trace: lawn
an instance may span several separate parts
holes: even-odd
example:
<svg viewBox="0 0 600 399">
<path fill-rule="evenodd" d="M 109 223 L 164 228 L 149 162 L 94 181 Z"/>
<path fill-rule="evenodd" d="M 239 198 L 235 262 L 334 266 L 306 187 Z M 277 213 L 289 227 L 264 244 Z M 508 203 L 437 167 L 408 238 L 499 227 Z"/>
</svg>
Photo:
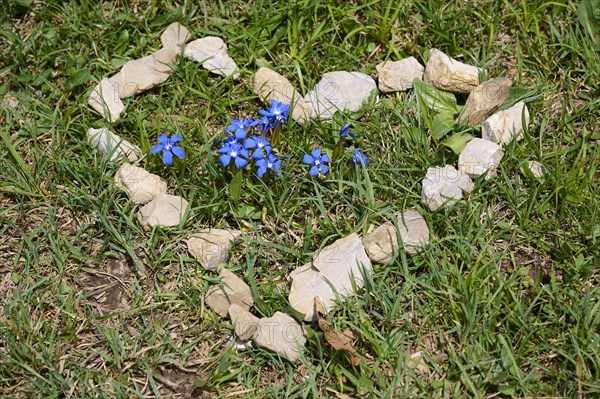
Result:
<svg viewBox="0 0 600 399">
<path fill-rule="evenodd" d="M 390 1 L 291 0 L 285 1 L 60 1 L 0 0 L 0 299 L 0 398 L 188 398 L 243 397 L 421 398 L 600 397 L 600 29 L 600 1 L 436 0 Z M 376 78 L 378 63 L 413 56 L 424 65 L 433 47 L 462 62 L 486 69 L 487 78 L 505 76 L 513 81 L 512 95 L 524 99 L 532 116 L 523 140 L 504 145 L 504 157 L 494 179 L 478 178 L 470 195 L 455 205 L 432 212 L 421 204 L 421 183 L 428 167 L 456 164 L 457 155 L 431 135 L 429 116 L 413 91 L 382 94 L 359 112 L 341 112 L 331 121 L 312 120 L 303 126 L 290 119 L 283 130 L 287 159 L 281 175 L 261 180 L 247 173 L 237 200 L 230 190 L 230 177 L 220 165 L 215 143 L 231 120 L 253 115 L 265 105 L 249 88 L 249 77 L 262 66 L 274 69 L 289 79 L 302 94 L 312 89 L 326 71 L 359 71 Z M 206 271 L 187 251 L 186 240 L 201 228 L 234 228 L 244 232 L 232 249 L 227 267 L 251 286 L 258 317 L 269 317 L 279 311 L 295 316 L 288 301 L 290 271 L 310 261 L 317 250 L 355 232 L 363 237 L 398 211 L 417 208 L 429 226 L 432 241 L 415 257 L 401 251 L 389 265 L 375 264 L 362 289 L 326 316 L 336 330 L 351 329 L 359 362 L 330 347 L 316 323 L 304 323 L 308 342 L 296 364 L 260 348 L 237 349 L 231 322 L 205 305 L 204 295 L 217 281 L 217 274 Z M 99 80 L 114 74 L 125 62 L 143 57 L 161 48 L 160 35 L 175 20 L 190 29 L 191 39 L 220 36 L 240 69 L 240 79 L 214 75 L 193 61 L 178 57 L 176 70 L 163 84 L 124 100 L 127 112 L 115 123 L 108 123 L 86 104 Z M 185 160 L 168 169 L 157 155 L 148 154 L 139 164 L 167 180 L 169 191 L 190 201 L 189 217 L 177 227 L 143 230 L 135 218 L 139 208 L 113 182 L 119 163 L 107 160 L 85 141 L 88 128 L 109 127 L 147 153 L 163 131 L 184 137 Z M 351 122 L 357 144 L 370 161 L 364 173 L 334 165 L 324 178 L 310 177 L 301 155 L 315 147 L 333 149 L 343 125 Z M 526 172 L 530 160 L 540 161 L 547 173 L 538 180 Z M 478 137 L 480 127 L 465 130 Z"/>
</svg>

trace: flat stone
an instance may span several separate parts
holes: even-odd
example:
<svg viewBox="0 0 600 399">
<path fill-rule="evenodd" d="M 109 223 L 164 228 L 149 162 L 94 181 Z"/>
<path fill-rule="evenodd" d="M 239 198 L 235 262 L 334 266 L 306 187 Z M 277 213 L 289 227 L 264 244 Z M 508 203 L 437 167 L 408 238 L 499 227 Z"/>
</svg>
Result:
<svg viewBox="0 0 600 399">
<path fill-rule="evenodd" d="M 519 140 L 523 139 L 523 128 L 529 124 L 530 115 L 527 107 L 523 101 L 520 101 L 506 110 L 497 112 L 485 120 L 482 125 L 482 138 L 489 141 L 499 144 L 508 143 L 514 139 Z"/>
<path fill-rule="evenodd" d="M 542 164 L 536 161 L 528 161 L 528 169 L 535 178 L 542 178 L 545 174 L 545 169 Z"/>
<path fill-rule="evenodd" d="M 218 314 L 222 317 L 227 316 L 230 306 L 235 304 L 247 311 L 253 306 L 253 298 L 249 286 L 241 279 L 227 269 L 223 268 L 218 275 L 221 279 L 220 284 L 211 287 L 205 296 L 205 303 Z"/>
<path fill-rule="evenodd" d="M 129 159 L 131 161 L 136 161 L 141 158 L 141 150 L 136 146 L 123 139 L 118 135 L 112 132 L 107 128 L 101 128 L 99 129 L 89 128 L 86 135 L 88 143 L 92 146 L 96 147 L 103 156 L 108 157 L 112 161 L 118 161 L 125 158 Z"/>
<path fill-rule="evenodd" d="M 231 76 L 235 79 L 239 78 L 239 73 L 236 72 L 238 68 L 234 60 L 228 55 L 226 43 L 220 37 L 207 37 L 195 40 L 187 44 L 184 53 L 184 57 L 195 61 L 201 63 L 203 67 L 213 73 L 224 76 Z"/>
<path fill-rule="evenodd" d="M 333 307 L 336 299 L 336 291 L 342 301 L 345 297 L 353 295 L 353 279 L 357 288 L 363 287 L 363 268 L 365 273 L 370 273 L 372 269 L 371 262 L 368 257 L 359 236 L 355 233 L 336 241 L 313 256 L 313 262 L 297 268 L 290 273 L 292 283 L 288 301 L 294 309 L 305 315 L 305 321 L 313 321 L 317 320 L 314 302 L 314 296 L 319 296 L 327 313 Z M 330 285 L 334 286 L 335 292 Z"/>
<path fill-rule="evenodd" d="M 323 120 L 331 119 L 336 111 L 350 110 L 351 111 L 358 111 L 362 108 L 363 104 L 370 96 L 372 91 L 377 89 L 375 81 L 368 75 L 358 72 L 335 71 L 325 73 L 320 81 L 313 90 L 309 91 L 304 98 L 307 103 L 311 106 L 312 110 L 311 115 Z"/>
<path fill-rule="evenodd" d="M 121 99 L 127 98 L 152 88 L 166 81 L 173 72 L 172 64 L 176 61 L 176 52 L 171 48 L 164 48 L 148 56 L 135 60 L 130 61 L 123 65 L 120 71 L 116 74 L 109 78 L 111 84 L 115 89 Z"/>
<path fill-rule="evenodd" d="M 295 88 L 288 79 L 276 72 L 262 66 L 251 78 L 251 84 L 253 92 L 257 95 L 264 101 L 268 101 L 275 100 L 282 103 L 290 104 L 292 118 L 297 122 L 302 124 L 309 120 L 312 112 L 312 108 Z"/>
<path fill-rule="evenodd" d="M 451 206 L 463 198 L 463 192 L 469 193 L 473 190 L 474 185 L 470 177 L 465 173 L 459 171 L 449 164 L 444 167 L 434 167 L 428 168 L 426 175 L 422 183 L 421 203 L 426 206 L 432 211 L 435 211 L 441 207 Z"/>
<path fill-rule="evenodd" d="M 405 91 L 413 88 L 413 80 L 417 78 L 422 80 L 423 76 L 424 68 L 414 57 L 409 57 L 399 61 L 384 61 L 377 65 L 376 68 L 378 75 L 378 85 L 380 92 L 386 93 L 400 91 Z"/>
<path fill-rule="evenodd" d="M 168 48 L 172 49 L 175 53 L 179 53 L 182 47 L 187 41 L 190 37 L 190 34 L 187 28 L 177 22 L 172 22 L 166 29 L 161 36 L 161 42 L 164 48 Z"/>
<path fill-rule="evenodd" d="M 212 271 L 216 270 L 219 264 L 227 262 L 233 242 L 241 236 L 241 231 L 237 230 L 211 229 L 205 229 L 194 234 L 188 239 L 187 244 L 188 250 L 193 257 L 208 271 Z"/>
<path fill-rule="evenodd" d="M 116 173 L 115 178 L 115 186 L 124 190 L 128 193 L 133 203 L 138 204 L 145 204 L 153 200 L 158 194 L 166 194 L 167 186 L 166 181 L 157 175 L 148 172 L 144 169 L 127 163 L 121 166 Z"/>
<path fill-rule="evenodd" d="M 247 341 L 253 338 L 257 330 L 259 323 L 259 318 L 255 316 L 247 310 L 236 304 L 231 304 L 228 310 L 228 313 L 234 327 L 235 332 L 239 339 L 243 341 Z"/>
<path fill-rule="evenodd" d="M 7 92 L 4 97 L 2 101 L 2 103 L 3 107 L 13 109 L 17 108 L 19 106 L 19 102 L 17 98 L 16 98 L 9 92 Z"/>
<path fill-rule="evenodd" d="M 458 123 L 464 123 L 468 125 L 476 125 L 481 123 L 502 105 L 508 97 L 512 83 L 510 79 L 502 77 L 489 80 L 476 87 L 470 94 L 461 113 L 458 118 Z"/>
<path fill-rule="evenodd" d="M 504 154 L 500 145 L 478 138 L 473 138 L 466 146 L 459 156 L 458 165 L 458 169 L 473 178 L 475 178 L 487 172 L 486 180 L 496 175 L 496 170 Z"/>
<path fill-rule="evenodd" d="M 116 122 L 119 118 L 121 113 L 125 107 L 120 98 L 118 92 L 109 80 L 110 79 L 105 78 L 97 85 L 88 99 L 88 104 L 101 115 L 105 119 L 110 122 Z"/>
<path fill-rule="evenodd" d="M 151 201 L 142 207 L 138 212 L 136 217 L 144 230 L 148 230 L 153 226 L 171 227 L 179 225 L 182 221 L 186 210 L 188 206 L 188 201 L 179 196 L 164 194 L 159 194 Z"/>
<path fill-rule="evenodd" d="M 305 346 L 306 340 L 306 334 L 301 324 L 288 315 L 277 311 L 271 318 L 260 318 L 258 327 L 255 333 L 254 340 L 258 347 L 274 352 L 292 362 L 298 361 L 300 350 Z"/>
<path fill-rule="evenodd" d="M 462 94 L 468 94 L 479 85 L 479 68 L 456 61 L 437 49 L 432 49 L 427 62 L 424 73 L 424 81 L 442 90 Z"/>
<path fill-rule="evenodd" d="M 378 227 L 363 239 L 363 243 L 366 252 L 372 262 L 383 264 L 389 264 L 398 253 L 399 249 L 396 228 L 392 222 L 386 222 Z M 404 214 L 400 213 L 397 216 L 400 235 L 404 249 L 411 256 L 415 255 L 421 250 L 422 246 L 429 242 L 429 229 L 423 217 L 417 212 L 413 210 L 408 210 Z"/>
</svg>

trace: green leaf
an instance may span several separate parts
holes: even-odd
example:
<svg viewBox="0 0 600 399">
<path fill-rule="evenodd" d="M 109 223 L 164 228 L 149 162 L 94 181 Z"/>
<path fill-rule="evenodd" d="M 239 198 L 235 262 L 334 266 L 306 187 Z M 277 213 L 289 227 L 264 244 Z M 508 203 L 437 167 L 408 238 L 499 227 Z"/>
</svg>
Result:
<svg viewBox="0 0 600 399">
<path fill-rule="evenodd" d="M 243 170 L 239 169 L 234 174 L 232 179 L 230 183 L 229 192 L 234 201 L 235 204 L 237 205 L 239 201 L 241 194 L 242 175 L 242 171 Z"/>
<path fill-rule="evenodd" d="M 502 386 L 498 386 L 498 391 L 501 393 L 505 395 L 513 395 L 515 394 L 515 390 L 514 386 L 508 385 L 500 385 Z"/>
<path fill-rule="evenodd" d="M 453 129 L 454 123 L 454 115 L 446 112 L 442 112 L 435 115 L 433 119 L 433 129 L 432 133 L 434 137 L 438 140 L 442 138 L 449 132 Z"/>
<path fill-rule="evenodd" d="M 431 110 L 436 113 L 446 112 L 453 115 L 458 112 L 456 97 L 451 93 L 443 91 L 425 83 L 417 77 L 413 81 L 413 87 L 415 92 L 421 101 Z"/>
<path fill-rule="evenodd" d="M 578 5 L 577 12 L 578 18 L 584 30 L 590 37 L 595 44 L 596 42 L 596 38 L 598 22 L 594 14 L 593 6 L 589 0 L 584 0 Z"/>
<path fill-rule="evenodd" d="M 445 146 L 451 148 L 454 153 L 459 154 L 464 149 L 466 145 L 473 137 L 471 134 L 465 133 L 456 133 L 446 139 L 441 144 Z"/>
<path fill-rule="evenodd" d="M 90 72 L 88 68 L 83 69 L 79 70 L 71 75 L 66 81 L 64 87 L 66 91 L 70 91 L 74 88 L 83 84 L 89 80 L 90 76 Z"/>
</svg>

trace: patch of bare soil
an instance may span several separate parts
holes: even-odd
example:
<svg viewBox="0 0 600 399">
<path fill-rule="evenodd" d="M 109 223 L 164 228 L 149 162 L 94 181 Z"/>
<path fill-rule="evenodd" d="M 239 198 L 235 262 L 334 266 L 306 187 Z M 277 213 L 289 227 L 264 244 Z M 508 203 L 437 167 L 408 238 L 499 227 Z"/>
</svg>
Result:
<svg viewBox="0 0 600 399">
<path fill-rule="evenodd" d="M 519 269 L 526 268 L 527 272 L 527 276 L 533 280 L 537 284 L 541 283 L 546 284 L 550 282 L 552 274 L 557 278 L 562 278 L 562 269 L 555 270 L 551 257 L 537 253 L 533 248 L 521 246 L 513 249 L 512 256 L 509 254 L 503 257 L 500 263 L 500 269 L 502 273 L 508 276 L 518 271 Z M 512 258 L 514 256 L 514 263 Z"/>
</svg>

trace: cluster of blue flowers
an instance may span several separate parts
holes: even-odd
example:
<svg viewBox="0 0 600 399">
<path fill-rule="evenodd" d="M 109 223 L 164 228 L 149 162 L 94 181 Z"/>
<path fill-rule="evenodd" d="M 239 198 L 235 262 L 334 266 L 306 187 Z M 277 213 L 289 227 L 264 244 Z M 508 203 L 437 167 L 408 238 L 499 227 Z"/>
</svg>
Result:
<svg viewBox="0 0 600 399">
<path fill-rule="evenodd" d="M 219 160 L 224 168 L 234 164 L 237 169 L 245 168 L 253 160 L 257 168 L 256 175 L 261 179 L 267 172 L 272 171 L 281 177 L 282 159 L 273 153 L 273 148 L 268 138 L 270 133 L 280 131 L 283 125 L 287 122 L 289 109 L 289 105 L 274 100 L 263 109 L 259 110 L 260 118 L 245 118 L 232 120 L 225 130 L 228 135 L 222 142 L 222 146 L 216 150 L 220 154 Z M 162 152 L 163 163 L 170 167 L 173 163 L 173 154 L 181 159 L 185 159 L 185 153 L 182 147 L 174 145 L 183 139 L 176 134 L 170 137 L 163 133 L 158 138 L 159 144 L 155 145 L 149 152 L 154 153 Z M 315 177 L 319 175 L 326 175 L 329 171 L 330 157 L 317 148 L 303 156 L 303 163 L 310 165 L 309 175 Z M 346 124 L 339 131 L 340 138 L 334 150 L 333 161 L 343 152 L 347 142 L 351 139 L 355 139 L 356 135 L 350 130 L 350 124 Z M 367 157 L 359 150 L 354 147 L 351 164 L 359 168 L 367 168 L 369 163 Z"/>
<path fill-rule="evenodd" d="M 225 130 L 230 133 L 223 143 L 222 147 L 216 151 L 220 154 L 219 161 L 225 168 L 232 163 L 239 169 L 246 167 L 250 160 L 254 160 L 257 168 L 257 175 L 260 179 L 270 170 L 281 176 L 281 170 L 282 161 L 273 152 L 273 148 L 267 137 L 270 131 L 278 128 L 287 122 L 289 105 L 273 100 L 270 105 L 259 111 L 261 117 L 257 119 L 247 118 L 232 120 Z M 255 129 L 257 134 L 250 134 L 251 129 Z"/>
</svg>

